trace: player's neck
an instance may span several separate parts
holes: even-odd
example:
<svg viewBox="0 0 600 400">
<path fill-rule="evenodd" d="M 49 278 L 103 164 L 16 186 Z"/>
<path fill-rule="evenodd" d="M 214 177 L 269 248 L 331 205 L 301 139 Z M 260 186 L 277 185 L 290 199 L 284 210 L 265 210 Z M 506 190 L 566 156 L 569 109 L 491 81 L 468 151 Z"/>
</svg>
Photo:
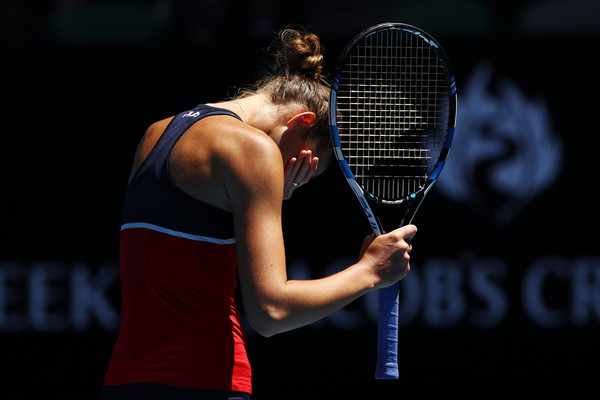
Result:
<svg viewBox="0 0 600 400">
<path fill-rule="evenodd" d="M 268 134 L 278 127 L 285 125 L 287 121 L 293 113 L 291 105 L 283 105 L 273 104 L 264 94 L 256 94 L 254 95 L 232 101 L 244 116 L 244 122 L 267 133 Z"/>
</svg>

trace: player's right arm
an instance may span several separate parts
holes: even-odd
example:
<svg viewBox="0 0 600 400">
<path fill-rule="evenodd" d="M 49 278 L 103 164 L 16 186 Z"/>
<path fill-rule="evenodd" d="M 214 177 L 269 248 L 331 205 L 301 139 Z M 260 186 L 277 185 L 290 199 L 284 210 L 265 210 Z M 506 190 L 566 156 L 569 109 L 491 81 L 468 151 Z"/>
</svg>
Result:
<svg viewBox="0 0 600 400">
<path fill-rule="evenodd" d="M 300 327 L 318 320 L 346 305 L 360 296 L 376 288 L 390 285 L 408 273 L 410 245 L 406 242 L 417 232 L 415 226 L 409 226 L 378 237 L 367 239 L 359 262 L 336 274 L 320 279 L 299 281 L 287 279 L 284 243 L 281 224 L 281 211 L 284 188 L 284 176 L 282 155 L 274 142 L 266 136 L 242 134 L 234 143 L 233 148 L 221 155 L 221 170 L 234 219 L 238 257 L 240 281 L 245 310 L 250 323 L 262 335 L 268 336 Z"/>
</svg>

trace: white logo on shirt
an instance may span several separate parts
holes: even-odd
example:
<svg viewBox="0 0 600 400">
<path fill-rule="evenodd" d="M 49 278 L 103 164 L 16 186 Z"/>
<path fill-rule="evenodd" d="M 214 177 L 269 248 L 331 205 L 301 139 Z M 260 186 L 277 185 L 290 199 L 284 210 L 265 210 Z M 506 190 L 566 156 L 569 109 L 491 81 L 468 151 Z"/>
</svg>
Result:
<svg viewBox="0 0 600 400">
<path fill-rule="evenodd" d="M 196 117 L 200 116 L 200 112 L 196 111 L 196 112 L 189 111 L 182 116 L 184 117 Z"/>
</svg>

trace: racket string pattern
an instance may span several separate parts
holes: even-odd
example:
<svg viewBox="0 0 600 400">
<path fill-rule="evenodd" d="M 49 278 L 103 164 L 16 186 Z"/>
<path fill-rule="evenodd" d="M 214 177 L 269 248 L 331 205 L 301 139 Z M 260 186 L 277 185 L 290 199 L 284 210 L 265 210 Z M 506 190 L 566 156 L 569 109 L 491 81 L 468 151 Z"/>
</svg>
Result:
<svg viewBox="0 0 600 400">
<path fill-rule="evenodd" d="M 404 201 L 412 194 L 424 188 L 446 144 L 450 116 L 449 87 L 446 68 L 428 41 L 404 30 L 387 30 L 369 36 L 351 52 L 340 77 L 337 94 L 337 103 L 339 139 L 345 160 L 354 172 L 357 183 L 383 203 Z"/>
<path fill-rule="evenodd" d="M 397 23 L 385 23 L 370 28 L 356 36 L 345 49 L 338 63 L 336 76 L 331 84 L 329 117 L 335 155 L 346 179 L 362 206 L 373 231 L 377 235 L 410 223 L 421 203 L 440 173 L 452 142 L 456 118 L 456 89 L 453 75 L 446 55 L 433 38 L 416 27 Z M 376 379 L 395 379 L 399 377 L 397 357 L 398 337 L 399 283 L 379 290 L 379 307 Z"/>
</svg>

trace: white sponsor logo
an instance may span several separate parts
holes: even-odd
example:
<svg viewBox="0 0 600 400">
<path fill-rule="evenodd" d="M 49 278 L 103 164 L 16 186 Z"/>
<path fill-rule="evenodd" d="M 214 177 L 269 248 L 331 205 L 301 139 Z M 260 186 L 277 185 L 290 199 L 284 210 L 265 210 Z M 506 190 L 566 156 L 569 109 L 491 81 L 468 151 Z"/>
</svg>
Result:
<svg viewBox="0 0 600 400">
<path fill-rule="evenodd" d="M 196 112 L 189 111 L 182 116 L 184 117 L 198 117 L 200 116 L 200 112 L 196 111 Z"/>
</svg>

